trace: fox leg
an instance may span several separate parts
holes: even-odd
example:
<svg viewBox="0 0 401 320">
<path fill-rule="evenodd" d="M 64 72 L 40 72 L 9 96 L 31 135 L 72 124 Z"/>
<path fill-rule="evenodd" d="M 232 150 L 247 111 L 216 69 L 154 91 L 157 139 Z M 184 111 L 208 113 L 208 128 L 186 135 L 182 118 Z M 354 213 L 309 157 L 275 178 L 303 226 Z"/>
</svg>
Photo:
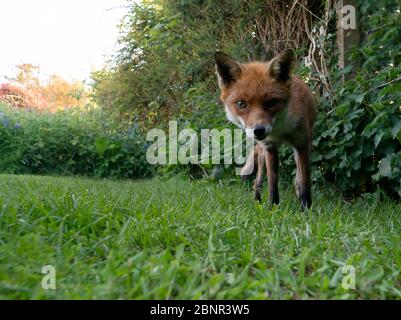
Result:
<svg viewBox="0 0 401 320">
<path fill-rule="evenodd" d="M 296 192 L 297 196 L 301 202 L 302 210 L 309 209 L 312 203 L 311 194 L 310 168 L 310 148 L 308 145 L 307 147 L 295 148 L 294 152 L 296 165 L 296 179 L 295 184 Z"/>
<path fill-rule="evenodd" d="M 278 204 L 279 202 L 278 180 L 279 168 L 279 159 L 278 150 L 276 146 L 268 146 L 265 158 L 267 170 L 268 183 L 269 187 L 269 201 L 273 204 Z"/>
<path fill-rule="evenodd" d="M 255 200 L 261 202 L 261 194 L 263 186 L 264 177 L 265 165 L 265 153 L 258 145 L 256 146 L 255 147 L 255 153 L 257 156 L 257 170 L 256 177 L 254 185 L 254 194 Z"/>
</svg>

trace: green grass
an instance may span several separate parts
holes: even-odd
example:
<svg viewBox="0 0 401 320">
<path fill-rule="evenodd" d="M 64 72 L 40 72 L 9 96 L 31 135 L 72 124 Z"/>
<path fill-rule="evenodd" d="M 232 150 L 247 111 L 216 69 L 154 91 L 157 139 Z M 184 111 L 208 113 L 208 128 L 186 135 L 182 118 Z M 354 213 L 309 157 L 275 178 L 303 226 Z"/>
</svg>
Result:
<svg viewBox="0 0 401 320">
<path fill-rule="evenodd" d="M 98 181 L 83 179 L 1 175 L 0 180 L 0 299 L 125 299 L 266 299 L 401 298 L 401 206 L 390 201 L 380 202 L 377 194 L 363 197 L 351 203 L 339 199 L 338 195 L 328 191 L 315 191 L 313 209 L 307 214 L 301 213 L 292 188 L 281 186 L 282 204 L 272 209 L 256 204 L 249 189 L 238 184 L 220 184 L 203 181 L 190 183 L 182 180 L 161 181 L 157 180 L 130 182 Z M 57 290 L 48 292 L 41 287 L 43 265 L 53 265 L 56 269 Z M 353 265 L 356 273 L 356 290 L 342 289 L 343 265 Z"/>
</svg>

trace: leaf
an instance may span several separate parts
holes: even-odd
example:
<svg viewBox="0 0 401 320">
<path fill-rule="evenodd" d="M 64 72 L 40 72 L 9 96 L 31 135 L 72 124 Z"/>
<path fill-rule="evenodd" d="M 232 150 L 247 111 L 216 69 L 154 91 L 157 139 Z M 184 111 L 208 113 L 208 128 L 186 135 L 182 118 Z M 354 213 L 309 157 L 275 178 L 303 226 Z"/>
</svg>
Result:
<svg viewBox="0 0 401 320">
<path fill-rule="evenodd" d="M 385 134 L 385 133 L 386 132 L 383 131 L 379 132 L 379 133 L 375 135 L 374 142 L 375 150 L 379 144 L 380 143 L 382 139 Z"/>
<path fill-rule="evenodd" d="M 398 119 L 398 120 L 395 124 L 392 129 L 392 135 L 393 139 L 396 138 L 401 131 L 401 119 Z"/>
<path fill-rule="evenodd" d="M 95 148 L 97 153 L 102 156 L 106 150 L 108 146 L 108 143 L 106 139 L 102 138 L 97 138 L 95 142 Z"/>
<path fill-rule="evenodd" d="M 348 66 L 342 69 L 342 73 L 344 74 L 348 74 L 349 73 L 353 70 L 353 66 L 352 65 L 348 65 Z"/>
<path fill-rule="evenodd" d="M 389 154 L 391 155 L 388 155 L 380 161 L 378 167 L 379 171 L 373 176 L 373 179 L 378 180 L 382 177 L 391 177 L 392 170 L 391 166 L 391 162 L 394 156 L 394 154 Z"/>
<path fill-rule="evenodd" d="M 365 96 L 365 94 L 361 94 L 356 96 L 355 101 L 360 104 L 360 102 L 361 104 Z"/>
<path fill-rule="evenodd" d="M 74 138 L 71 142 L 72 145 L 75 146 L 79 143 L 79 137 L 74 137 Z"/>
<path fill-rule="evenodd" d="M 345 113 L 349 110 L 349 106 L 346 104 L 345 103 L 338 105 L 334 110 L 336 111 L 334 111 L 336 115 L 341 115 Z"/>
</svg>

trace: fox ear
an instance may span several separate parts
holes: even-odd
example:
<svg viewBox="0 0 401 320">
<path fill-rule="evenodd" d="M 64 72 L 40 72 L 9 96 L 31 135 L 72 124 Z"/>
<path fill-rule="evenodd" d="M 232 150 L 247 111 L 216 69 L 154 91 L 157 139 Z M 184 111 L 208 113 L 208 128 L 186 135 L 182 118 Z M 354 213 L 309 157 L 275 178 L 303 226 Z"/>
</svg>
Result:
<svg viewBox="0 0 401 320">
<path fill-rule="evenodd" d="M 220 88 L 222 89 L 226 87 L 231 83 L 237 79 L 238 79 L 242 71 L 241 65 L 237 62 L 231 57 L 221 52 L 215 52 L 215 59 L 216 71 L 218 76 L 218 80 Z"/>
<path fill-rule="evenodd" d="M 293 67 L 294 55 L 292 50 L 286 50 L 276 57 L 271 60 L 268 66 L 268 74 L 275 79 L 280 82 L 285 82 L 290 78 L 290 74 L 292 70 Z"/>
</svg>

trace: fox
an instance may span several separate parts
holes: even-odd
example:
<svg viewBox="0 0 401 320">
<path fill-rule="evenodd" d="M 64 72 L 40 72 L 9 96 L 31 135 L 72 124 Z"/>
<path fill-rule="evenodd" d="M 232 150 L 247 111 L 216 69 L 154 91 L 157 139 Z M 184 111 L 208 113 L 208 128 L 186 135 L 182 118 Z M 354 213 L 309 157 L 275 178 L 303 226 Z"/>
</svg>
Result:
<svg viewBox="0 0 401 320">
<path fill-rule="evenodd" d="M 312 204 L 311 185 L 311 166 L 310 162 L 314 124 L 317 116 L 316 102 L 313 94 L 305 82 L 293 72 L 295 61 L 293 50 L 286 50 L 269 61 L 253 61 L 245 63 L 240 63 L 230 56 L 220 51 L 215 53 L 215 66 L 220 94 L 220 100 L 224 107 L 227 119 L 245 131 L 246 135 L 256 141 L 254 148 L 241 171 L 242 178 L 246 179 L 251 175 L 250 168 L 254 167 L 256 171 L 256 176 L 253 188 L 255 200 L 260 202 L 266 168 L 269 193 L 269 203 L 278 205 L 280 200 L 278 187 L 279 175 L 279 148 L 283 143 L 293 147 L 296 166 L 295 190 L 303 211 L 310 209 Z"/>
</svg>

